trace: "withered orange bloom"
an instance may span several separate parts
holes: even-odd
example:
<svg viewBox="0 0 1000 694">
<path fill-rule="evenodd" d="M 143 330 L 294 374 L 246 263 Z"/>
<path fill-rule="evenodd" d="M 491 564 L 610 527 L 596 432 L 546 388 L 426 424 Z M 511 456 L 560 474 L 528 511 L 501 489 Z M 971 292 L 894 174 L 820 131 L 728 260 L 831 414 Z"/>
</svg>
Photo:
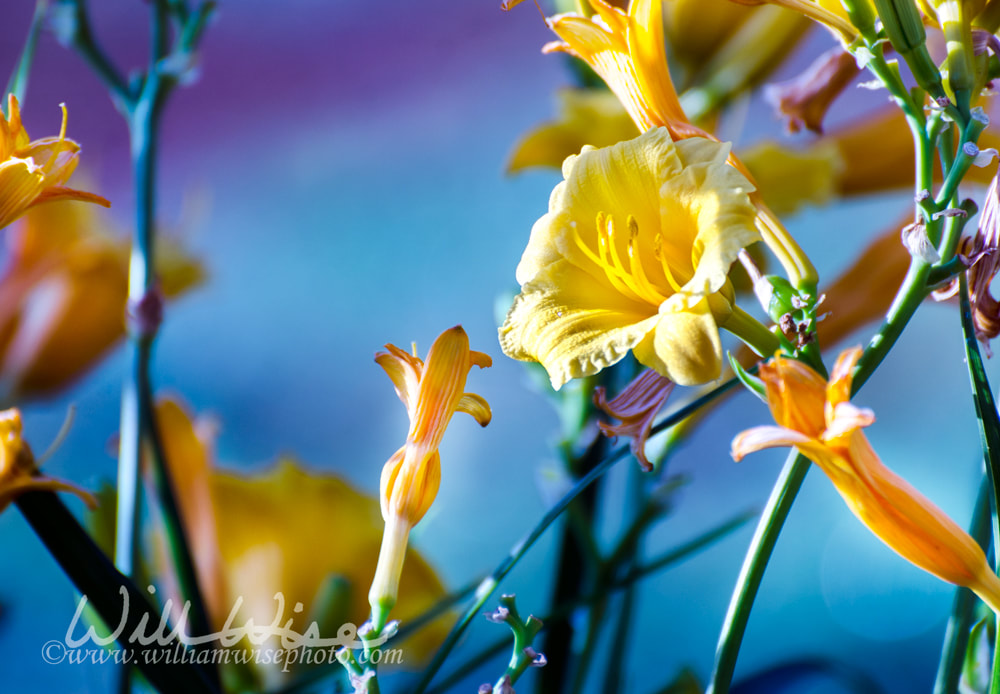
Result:
<svg viewBox="0 0 1000 694">
<path fill-rule="evenodd" d="M 645 448 L 656 416 L 672 392 L 675 383 L 651 369 L 645 369 L 635 378 L 613 399 L 608 401 L 605 387 L 597 387 L 594 391 L 594 402 L 597 407 L 612 417 L 622 421 L 616 426 L 605 422 L 598 422 L 599 427 L 604 435 L 610 437 L 625 436 L 631 439 L 630 450 L 644 471 L 652 471 L 654 467 L 645 454 Z"/>
<path fill-rule="evenodd" d="M 8 117 L 0 116 L 0 228 L 6 227 L 31 207 L 56 200 L 78 200 L 96 203 L 108 207 L 111 203 L 97 195 L 64 187 L 76 167 L 80 147 L 75 141 L 66 139 L 67 112 L 63 105 L 63 119 L 59 136 L 31 141 L 22 124 L 17 100 L 12 93 L 8 98 Z"/>
<path fill-rule="evenodd" d="M 67 482 L 39 475 L 33 455 L 28 445 L 22 438 L 22 422 L 19 410 L 12 409 L 0 412 L 0 513 L 20 494 L 31 491 L 65 491 L 78 495 L 91 509 L 96 508 L 97 502 L 91 494 Z"/>
<path fill-rule="evenodd" d="M 769 406 L 777 426 L 761 426 L 742 432 L 733 440 L 732 453 L 737 462 L 749 453 L 772 447 L 794 447 L 819 466 L 831 480 L 852 512 L 881 540 L 908 561 L 943 580 L 972 589 L 995 612 L 1000 612 L 1000 581 L 990 568 L 980 546 L 939 508 L 881 462 L 861 430 L 875 421 L 873 413 L 850 404 L 852 373 L 862 353 L 859 347 L 841 353 L 828 382 L 803 363 L 779 355 L 761 366 L 758 374 L 765 384 Z"/>
<path fill-rule="evenodd" d="M 493 363 L 489 355 L 469 349 L 468 337 L 460 325 L 443 332 L 433 343 L 425 362 L 393 345 L 385 345 L 388 351 L 376 354 L 376 361 L 392 379 L 397 394 L 408 410 L 410 425 L 406 443 L 392 455 L 383 468 L 381 479 L 381 508 L 385 526 L 376 572 L 369 594 L 374 632 L 379 633 L 386 623 L 389 612 L 395 603 L 410 529 L 424 516 L 437 494 L 440 480 L 440 460 L 438 448 L 449 421 L 456 411 L 471 414 L 482 427 L 490 422 L 492 415 L 488 403 L 479 395 L 464 392 L 467 377 L 472 366 L 489 367 Z"/>
</svg>

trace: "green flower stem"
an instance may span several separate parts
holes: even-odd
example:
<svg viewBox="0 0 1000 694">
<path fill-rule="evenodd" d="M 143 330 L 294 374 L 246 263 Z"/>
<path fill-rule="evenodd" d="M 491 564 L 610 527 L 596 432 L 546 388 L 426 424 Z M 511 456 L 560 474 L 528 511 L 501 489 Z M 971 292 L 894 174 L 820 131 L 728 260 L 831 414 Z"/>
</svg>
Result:
<svg viewBox="0 0 1000 694">
<path fill-rule="evenodd" d="M 1000 574 L 1000 517 L 997 510 L 1000 503 L 1000 419 L 980 354 L 969 299 L 966 274 L 961 272 L 959 293 L 961 320 L 966 349 L 966 357 L 980 432 L 987 476 L 990 489 L 991 524 L 994 553 L 994 570 Z M 989 689 L 990 694 L 1000 694 L 1000 615 L 996 615 L 994 656 Z"/>
<path fill-rule="evenodd" d="M 760 356 L 766 359 L 781 349 L 782 345 L 779 337 L 773 333 L 758 320 L 738 306 L 734 305 L 732 314 L 722 325 L 726 330 L 739 338 Z"/>
<path fill-rule="evenodd" d="M 722 627 L 713 670 L 706 694 L 723 694 L 729 691 L 743 637 L 753 604 L 773 549 L 789 512 L 809 468 L 810 461 L 793 450 L 790 454 L 774 486 L 749 547 Z"/>
<path fill-rule="evenodd" d="M 131 92 L 125 80 L 95 40 L 85 0 L 67 0 L 65 4 L 66 15 L 65 20 L 68 25 L 68 36 L 59 36 L 82 57 L 108 89 L 117 106 L 121 108 L 127 100 L 131 98 Z"/>
<path fill-rule="evenodd" d="M 23 102 L 26 94 L 30 71 L 34 56 L 38 37 L 46 16 L 48 7 L 47 0 L 37 0 L 35 9 L 24 46 L 17 64 L 9 79 L 0 104 L 0 108 L 7 117 L 7 94 L 13 94 L 19 102 Z"/>
<path fill-rule="evenodd" d="M 629 445 L 623 445 L 612 451 L 596 466 L 576 483 L 541 519 L 522 541 L 517 543 L 511 551 L 488 577 L 481 582 L 476 592 L 476 598 L 460 617 L 437 652 L 414 689 L 412 694 L 422 694 L 427 691 L 434 677 L 469 625 L 505 578 L 535 543 L 581 493 L 616 464 L 630 454 Z M 738 380 L 734 378 L 678 410 L 653 427 L 652 433 L 663 431 L 683 420 L 709 402 L 729 391 L 738 384 Z"/>
<path fill-rule="evenodd" d="M 188 656 L 183 663 L 168 663 L 163 659 L 164 650 L 184 649 L 174 636 L 165 647 L 154 641 L 148 643 L 143 639 L 130 639 L 133 633 L 144 635 L 154 633 L 163 618 L 148 602 L 147 595 L 116 569 L 54 493 L 50 492 L 30 492 L 17 497 L 15 504 L 66 574 L 108 627 L 113 630 L 124 624 L 119 641 L 122 647 L 130 649 L 135 655 L 133 662 L 152 685 L 162 692 L 183 692 L 187 694 L 212 694 L 217 691 L 208 674 Z M 128 595 L 128 610 L 124 606 L 124 595 Z M 162 633 L 171 634 L 168 627 Z"/>
<path fill-rule="evenodd" d="M 597 503 L 598 484 L 585 489 L 568 507 L 568 516 L 560 539 L 556 569 L 550 604 L 554 605 L 577 598 L 593 575 L 593 569 L 599 558 L 599 552 L 593 539 L 593 525 Z M 544 669 L 536 681 L 539 694 L 557 692 L 568 677 L 568 669 L 571 658 L 575 627 L 569 619 L 559 619 L 547 625 L 541 648 L 551 659 L 551 666 Z M 568 469 L 575 479 L 591 471 L 607 455 L 610 448 L 610 439 L 598 433 L 584 452 L 568 461 Z M 613 375 L 615 371 L 609 370 L 601 375 Z"/>
<path fill-rule="evenodd" d="M 615 591 L 632 587 L 640 580 L 649 575 L 663 570 L 714 544 L 759 515 L 759 511 L 746 511 L 699 535 L 689 541 L 632 571 L 626 576 L 608 586 L 608 590 Z M 432 689 L 428 690 L 427 694 L 444 694 L 491 658 L 504 650 L 508 643 L 507 639 L 501 639 L 482 650 L 457 668 Z M 581 607 L 591 605 L 607 596 L 601 594 L 589 595 L 583 602 L 559 606 L 551 615 L 544 617 L 543 622 L 564 616 Z M 298 686 L 287 690 L 283 690 L 278 694 L 302 694 L 303 688 Z M 619 691 L 607 687 L 601 691 Z"/>
<path fill-rule="evenodd" d="M 978 599 L 972 591 L 964 587 L 956 587 L 952 611 L 946 629 L 944 643 L 933 694 L 953 694 L 957 692 L 973 619 L 974 609 Z M 989 549 L 991 530 L 990 488 L 988 480 L 984 478 L 978 494 L 970 527 L 970 534 L 980 545 L 986 553 Z"/>
<path fill-rule="evenodd" d="M 132 575 L 138 562 L 141 489 L 141 460 L 144 444 L 150 448 L 153 485 L 182 599 L 190 604 L 189 619 L 194 635 L 210 634 L 207 614 L 174 493 L 155 416 L 154 392 L 151 376 L 151 361 L 162 308 L 155 272 L 155 221 L 157 142 L 160 115 L 167 96 L 177 81 L 174 76 L 160 70 L 170 51 L 170 10 L 184 7 L 183 3 L 172 6 L 165 0 L 151 0 L 150 55 L 146 74 L 128 86 L 94 39 L 85 0 L 66 0 L 68 34 L 61 37 L 86 60 L 106 85 L 128 125 L 136 200 L 136 220 L 129 267 L 129 377 L 125 380 L 122 397 L 119 453 L 116 564 L 125 575 Z M 193 16 L 184 8 L 176 51 L 189 51 L 200 37 L 212 4 L 203 3 Z"/>
</svg>

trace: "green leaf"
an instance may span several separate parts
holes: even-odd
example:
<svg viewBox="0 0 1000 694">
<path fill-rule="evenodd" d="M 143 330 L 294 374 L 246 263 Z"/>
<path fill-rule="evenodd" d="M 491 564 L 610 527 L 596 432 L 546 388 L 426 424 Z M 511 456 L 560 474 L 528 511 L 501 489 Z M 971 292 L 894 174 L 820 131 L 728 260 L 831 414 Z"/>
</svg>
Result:
<svg viewBox="0 0 1000 694">
<path fill-rule="evenodd" d="M 731 353 L 727 352 L 727 356 L 731 367 L 739 380 L 749 391 L 753 393 L 766 404 L 767 402 L 766 389 L 762 380 L 746 371 L 739 362 L 735 359 Z"/>
<path fill-rule="evenodd" d="M 990 655 L 989 618 L 983 618 L 971 630 L 962 670 L 962 675 L 959 690 L 965 692 L 981 694 L 986 694 L 989 688 L 990 674 Z"/>
<path fill-rule="evenodd" d="M 34 55 L 38 37 L 47 11 L 47 0 L 38 0 L 25 43 L 18 63 L 10 77 L 6 87 L 5 94 L 13 94 L 20 103 L 25 97 L 28 83 L 28 79 Z M 0 104 L 5 117 L 9 115 L 6 110 L 7 99 L 3 98 Z"/>
<path fill-rule="evenodd" d="M 996 552 L 1000 544 L 1000 525 L 998 521 L 997 508 L 1000 495 L 1000 420 L 980 355 L 969 299 L 966 273 L 961 273 L 960 278 L 960 295 L 961 321 L 965 340 L 967 359 L 977 416 L 979 422 L 983 450 L 986 461 L 986 470 L 992 491 L 991 506 L 995 569 L 1000 561 L 1000 552 Z M 992 694 L 1000 694 L 1000 658 L 994 657 L 988 692 Z M 970 648 L 974 641 L 970 638 Z"/>
</svg>

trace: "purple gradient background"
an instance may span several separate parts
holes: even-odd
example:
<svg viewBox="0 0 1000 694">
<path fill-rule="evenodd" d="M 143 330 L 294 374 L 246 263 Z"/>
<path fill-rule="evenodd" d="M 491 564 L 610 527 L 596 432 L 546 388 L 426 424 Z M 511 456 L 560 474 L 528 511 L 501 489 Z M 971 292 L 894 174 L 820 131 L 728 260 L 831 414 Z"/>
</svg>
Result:
<svg viewBox="0 0 1000 694">
<path fill-rule="evenodd" d="M 171 307 L 155 359 L 157 383 L 222 421 L 218 456 L 228 467 L 255 468 L 288 451 L 317 469 L 334 470 L 374 494 L 381 465 L 405 436 L 406 417 L 371 354 L 387 341 L 426 347 L 441 330 L 461 321 L 475 347 L 495 356 L 494 369 L 472 375 L 469 386 L 492 402 L 496 420 L 483 432 L 469 418 L 456 418 L 443 444 L 441 496 L 413 539 L 454 587 L 493 567 L 550 503 L 536 484 L 557 420 L 541 396 L 529 391 L 521 366 L 501 356 L 495 337 L 494 299 L 515 287 L 513 272 L 533 222 L 543 212 L 556 175 L 542 172 L 504 179 L 501 167 L 513 140 L 530 126 L 551 116 L 552 90 L 568 81 L 558 58 L 540 56 L 539 47 L 551 37 L 530 5 L 504 16 L 494 2 L 243 1 L 224 3 L 205 37 L 200 82 L 176 92 L 165 114 L 161 150 L 159 218 L 176 226 L 186 197 L 208 198 L 208 209 L 185 232 L 212 275 L 208 284 Z M 738 676 L 798 655 L 827 654 L 864 667 L 890 692 L 930 691 L 951 589 L 899 560 L 861 529 L 821 474 L 811 474 L 783 535 L 752 617 Z M 955 313 L 928 306 L 859 400 L 881 417 L 870 438 L 886 460 L 963 523 L 968 519 L 977 481 L 977 445 Z M 41 644 L 62 637 L 74 608 L 74 592 L 14 509 L 1 516 L 0 649 L 7 664 L 0 685 L 2 692 L 108 691 L 108 670 L 42 662 Z M 653 691 L 685 664 L 707 677 L 725 607 L 751 532 L 746 528 L 696 558 L 645 583 L 629 666 L 635 691 Z M 132 214 L 126 131 L 100 85 L 76 57 L 45 35 L 40 43 L 25 110 L 26 125 L 35 137 L 57 131 L 60 101 L 69 105 L 69 136 L 84 144 L 83 167 L 110 200 L 120 228 L 127 230 Z M 727 404 L 676 458 L 675 469 L 691 478 L 674 516 L 652 532 L 646 548 L 651 555 L 672 547 L 739 509 L 763 505 L 784 454 L 759 454 L 737 467 L 727 453 L 732 434 L 767 418 L 761 405 L 746 397 Z M 38 449 L 53 438 L 70 402 L 79 406 L 74 429 L 47 469 L 92 487 L 115 474 L 107 443 L 116 430 L 123 357 L 119 349 L 62 398 L 26 407 L 27 433 Z M 896 216 L 903 194 L 887 209 L 882 198 L 801 214 L 790 226 L 830 275 L 847 263 L 856 244 Z M 93 1 L 96 32 L 119 64 L 139 65 L 145 53 L 145 4 L 136 0 Z M 547 535 L 508 581 L 525 610 L 543 612 L 553 540 Z M 34 3 L 11 3 L 0 31 L 0 75 L 16 60 Z M 606 489 L 608 531 L 618 526 L 624 469 L 615 471 Z M 496 627 L 477 622 L 462 654 L 497 637 Z M 743 141 L 779 127 L 755 105 L 759 120 L 741 133 Z M 466 691 L 500 671 L 503 657 L 469 681 Z"/>
</svg>

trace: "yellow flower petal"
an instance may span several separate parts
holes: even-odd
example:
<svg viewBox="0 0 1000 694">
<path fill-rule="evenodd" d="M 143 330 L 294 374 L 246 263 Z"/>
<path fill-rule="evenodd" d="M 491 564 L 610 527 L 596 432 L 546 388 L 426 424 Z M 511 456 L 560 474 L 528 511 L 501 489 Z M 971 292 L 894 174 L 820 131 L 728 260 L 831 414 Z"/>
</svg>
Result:
<svg viewBox="0 0 1000 694">
<path fill-rule="evenodd" d="M 638 361 L 661 373 L 668 373 L 673 381 L 681 385 L 696 385 L 717 379 L 721 375 L 722 349 L 715 317 L 710 309 L 708 299 L 704 298 L 690 305 L 670 311 L 669 301 L 661 308 L 651 340 L 644 341 L 634 351 Z"/>
<path fill-rule="evenodd" d="M 50 393 L 71 383 L 106 353 L 124 335 L 128 280 L 129 240 L 106 233 L 107 222 L 96 215 L 93 207 L 73 202 L 63 202 L 31 208 L 22 220 L 4 232 L 7 246 L 7 264 L 0 278 L 0 389 L 4 398 L 21 398 Z M 204 275 L 199 264 L 177 247 L 164 243 L 158 246 L 157 263 L 165 296 L 172 297 L 197 284 Z"/>
<path fill-rule="evenodd" d="M 65 138 L 67 115 L 63 106 L 63 122 L 59 136 L 30 141 L 22 125 L 17 99 L 11 93 L 8 100 L 9 119 L 0 114 L 0 228 L 6 227 L 34 205 L 61 199 L 75 199 L 109 206 L 108 201 L 98 196 L 62 187 L 69 178 L 77 164 L 79 144 Z"/>
<path fill-rule="evenodd" d="M 652 330 L 658 319 L 648 308 L 596 282 L 586 273 L 564 259 L 551 265 L 522 287 L 522 292 L 516 299 L 499 333 L 500 345 L 505 354 L 515 359 L 537 361 L 548 371 L 553 387 L 557 389 L 570 380 L 593 374 L 619 361 Z"/>
</svg>

